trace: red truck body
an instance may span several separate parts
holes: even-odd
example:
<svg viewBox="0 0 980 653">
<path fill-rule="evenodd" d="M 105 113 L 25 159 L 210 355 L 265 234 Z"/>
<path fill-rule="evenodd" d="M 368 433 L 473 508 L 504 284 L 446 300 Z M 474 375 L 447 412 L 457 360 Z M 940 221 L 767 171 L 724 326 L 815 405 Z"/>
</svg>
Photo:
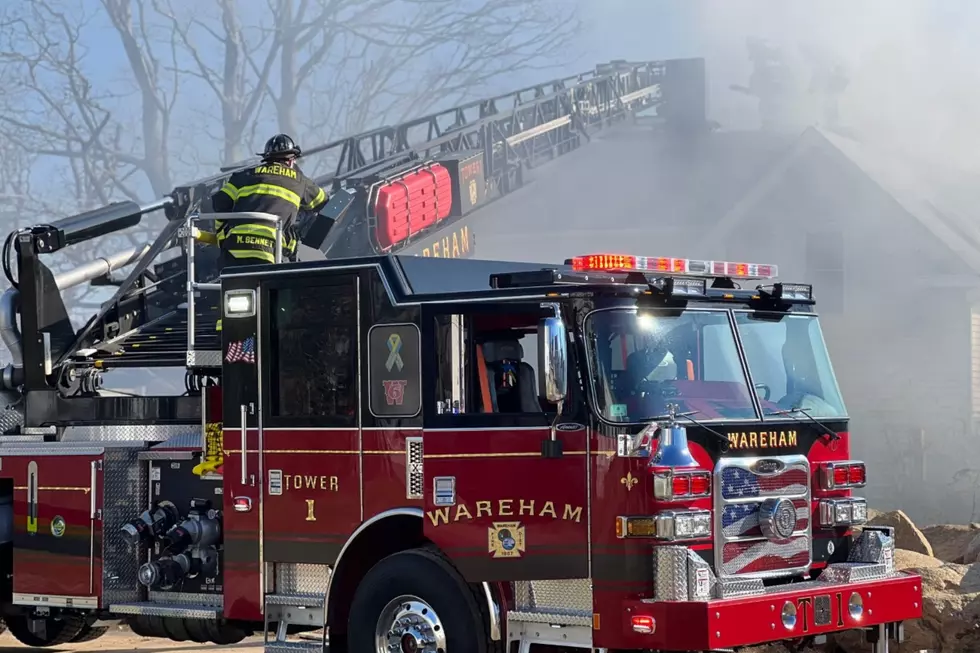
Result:
<svg viewBox="0 0 980 653">
<path fill-rule="evenodd" d="M 894 533 L 865 526 L 866 504 L 853 493 L 866 483 L 864 464 L 851 460 L 847 419 L 825 351 L 808 286 L 772 283 L 770 266 L 634 257 L 585 257 L 562 266 L 387 256 L 288 266 L 264 266 L 223 276 L 222 379 L 202 391 L 206 429 L 152 436 L 170 427 L 146 427 L 145 439 L 114 437 L 112 429 L 84 441 L 0 445 L 3 481 L 13 489 L 11 620 L 77 619 L 93 628 L 106 619 L 125 618 L 142 634 L 222 642 L 264 631 L 270 651 L 288 646 L 291 631 L 326 627 L 324 641 L 302 646 L 361 652 L 379 637 L 394 650 L 496 650 L 500 647 L 680 651 L 725 649 L 776 641 L 802 641 L 847 629 L 869 629 L 881 647 L 901 635 L 900 622 L 921 617 L 920 577 L 893 569 Z"/>
</svg>

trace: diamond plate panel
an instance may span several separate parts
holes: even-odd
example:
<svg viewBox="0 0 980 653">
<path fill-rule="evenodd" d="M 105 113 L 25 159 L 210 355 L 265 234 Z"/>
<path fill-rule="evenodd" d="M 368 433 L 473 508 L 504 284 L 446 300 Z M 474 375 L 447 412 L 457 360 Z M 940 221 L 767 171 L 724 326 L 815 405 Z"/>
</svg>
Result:
<svg viewBox="0 0 980 653">
<path fill-rule="evenodd" d="M 830 595 L 820 595 L 815 597 L 814 602 L 814 622 L 816 626 L 825 626 L 830 625 L 832 619 L 831 612 L 831 599 Z"/>
<path fill-rule="evenodd" d="M 102 533 L 103 589 L 101 606 L 140 601 L 137 573 L 141 561 L 146 559 L 147 552 L 145 546 L 129 547 L 120 530 L 124 524 L 138 515 L 145 507 L 149 497 L 147 474 L 147 465 L 138 463 L 138 455 L 142 447 L 107 447 L 103 459 Z"/>
<path fill-rule="evenodd" d="M 406 499 L 422 499 L 424 490 L 423 457 L 423 445 L 421 437 L 406 437 Z"/>
<path fill-rule="evenodd" d="M 67 427 L 62 438 L 62 442 L 79 441 L 134 441 L 161 442 L 192 431 L 197 439 L 193 446 L 200 446 L 200 428 L 184 425 L 130 425 L 126 426 L 102 425 L 100 426 L 87 426 Z"/>
<path fill-rule="evenodd" d="M 558 615 L 588 615 L 590 622 L 593 612 L 591 579 L 568 579 L 564 580 L 520 581 L 514 582 L 515 602 L 515 609 L 520 612 L 546 613 Z"/>
<path fill-rule="evenodd" d="M 148 597 L 151 602 L 163 604 L 184 604 L 192 606 L 206 606 L 221 609 L 223 606 L 223 595 L 219 594 L 205 593 L 172 592 L 160 591 L 148 591 Z"/>
<path fill-rule="evenodd" d="M 131 603 L 129 604 L 113 604 L 111 608 L 112 612 L 117 614 L 136 615 L 190 619 L 215 620 L 219 615 L 220 609 L 210 605 L 176 604 L 159 604 L 155 605 L 147 603 Z"/>
<path fill-rule="evenodd" d="M 848 558 L 848 562 L 871 563 L 885 565 L 886 572 L 890 573 L 894 571 L 894 552 L 895 546 L 894 529 L 889 527 L 866 527 L 852 545 Z"/>
<path fill-rule="evenodd" d="M 0 433 L 18 432 L 24 423 L 24 417 L 22 412 L 16 408 L 7 408 L 0 411 Z"/>
<path fill-rule="evenodd" d="M 186 352 L 186 360 L 185 362 L 187 367 L 204 368 L 218 368 L 222 367 L 222 352 L 218 350 L 196 350 Z"/>
<path fill-rule="evenodd" d="M 331 572 L 329 566 L 320 564 L 290 563 L 275 563 L 275 590 L 277 594 L 325 596 Z"/>
<path fill-rule="evenodd" d="M 843 584 L 871 580 L 877 580 L 887 577 L 889 574 L 884 564 L 873 564 L 848 562 L 830 564 L 821 574 L 819 580 L 826 583 L 839 583 Z"/>
<path fill-rule="evenodd" d="M 688 601 L 688 576 L 687 571 L 688 551 L 687 547 L 671 546 L 661 546 L 654 549 L 653 553 L 654 581 L 654 596 L 657 601 Z"/>
<path fill-rule="evenodd" d="M 508 611 L 507 616 L 508 622 L 520 622 L 567 626 L 587 626 L 591 629 L 593 622 L 593 617 L 591 611 L 588 615 L 582 614 L 563 614 L 543 612 L 515 611 Z"/>
<path fill-rule="evenodd" d="M 190 448 L 197 449 L 201 449 L 204 440 L 202 427 L 193 427 L 183 426 L 184 431 L 173 435 L 158 444 L 153 446 L 153 451 L 159 451 L 169 449 L 185 449 Z"/>
<path fill-rule="evenodd" d="M 717 594 L 718 598 L 727 598 L 763 594 L 766 589 L 761 578 L 735 578 L 731 579 L 723 579 L 718 581 L 717 590 Z"/>
<path fill-rule="evenodd" d="M 692 601 L 707 601 L 715 595 L 717 580 L 708 563 L 693 551 L 688 550 L 687 578 L 688 588 L 688 599 Z"/>
</svg>

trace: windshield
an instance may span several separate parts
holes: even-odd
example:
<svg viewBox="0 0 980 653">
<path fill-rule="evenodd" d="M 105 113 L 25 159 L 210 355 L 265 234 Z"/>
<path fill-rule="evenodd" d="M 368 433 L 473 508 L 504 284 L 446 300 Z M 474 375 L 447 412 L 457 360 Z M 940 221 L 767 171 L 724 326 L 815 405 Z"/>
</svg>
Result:
<svg viewBox="0 0 980 653">
<path fill-rule="evenodd" d="M 744 373 L 727 311 L 655 311 L 638 315 L 636 309 L 623 309 L 593 311 L 584 321 L 592 375 L 593 396 L 599 416 L 608 421 L 618 423 L 647 422 L 667 412 L 667 404 L 677 404 L 679 412 L 697 411 L 699 420 L 726 419 L 758 419 Z"/>
<path fill-rule="evenodd" d="M 778 313 L 756 313 L 736 312 L 735 317 L 748 367 L 761 402 L 764 414 L 802 409 L 815 418 L 844 417 L 846 413 L 817 318 L 811 315 L 790 315 Z"/>
</svg>

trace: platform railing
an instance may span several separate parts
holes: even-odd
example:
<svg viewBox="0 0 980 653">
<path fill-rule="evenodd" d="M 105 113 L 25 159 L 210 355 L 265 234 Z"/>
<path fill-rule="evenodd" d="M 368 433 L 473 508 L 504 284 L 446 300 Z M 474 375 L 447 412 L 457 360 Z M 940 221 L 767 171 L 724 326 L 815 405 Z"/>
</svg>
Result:
<svg viewBox="0 0 980 653">
<path fill-rule="evenodd" d="M 237 221 L 269 224 L 275 228 L 275 244 L 274 259 L 275 263 L 281 263 L 282 259 L 283 236 L 279 217 L 272 214 L 257 212 L 238 212 L 234 213 L 189 213 L 186 217 L 182 234 L 186 241 L 187 332 L 187 351 L 186 358 L 188 367 L 202 366 L 205 362 L 200 352 L 196 352 L 196 297 L 198 292 L 207 291 L 220 291 L 221 286 L 220 282 L 201 282 L 197 280 L 195 242 L 199 241 L 217 245 L 216 235 L 201 231 L 197 225 L 206 221 Z M 218 352 L 219 360 L 206 362 L 213 366 L 220 366 L 220 352 Z M 219 302 L 219 314 L 223 313 L 223 305 Z"/>
</svg>

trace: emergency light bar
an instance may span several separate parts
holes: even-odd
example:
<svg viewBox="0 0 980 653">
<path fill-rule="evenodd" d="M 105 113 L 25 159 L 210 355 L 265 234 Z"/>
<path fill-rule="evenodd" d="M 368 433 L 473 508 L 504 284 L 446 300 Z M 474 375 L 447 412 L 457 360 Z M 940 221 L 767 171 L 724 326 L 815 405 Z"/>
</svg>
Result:
<svg viewBox="0 0 980 653">
<path fill-rule="evenodd" d="M 778 277 L 778 269 L 776 265 L 659 257 L 644 257 L 628 255 L 604 254 L 590 254 L 567 259 L 565 263 L 577 271 L 627 272 L 632 271 L 691 276 L 720 277 L 728 277 L 746 279 L 772 279 Z"/>
</svg>

